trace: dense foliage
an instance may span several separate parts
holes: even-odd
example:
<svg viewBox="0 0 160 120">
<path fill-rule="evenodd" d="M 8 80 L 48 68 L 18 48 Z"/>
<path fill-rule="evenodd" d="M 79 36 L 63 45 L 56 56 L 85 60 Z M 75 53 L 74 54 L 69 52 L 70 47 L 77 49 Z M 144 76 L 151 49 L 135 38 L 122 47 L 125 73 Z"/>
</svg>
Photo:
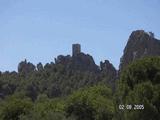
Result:
<svg viewBox="0 0 160 120">
<path fill-rule="evenodd" d="M 160 120 L 160 57 L 150 57 L 138 60 L 131 64 L 122 72 L 119 80 L 117 80 L 118 85 L 116 90 L 114 93 L 107 83 L 108 78 L 104 71 L 102 72 L 76 69 L 69 68 L 63 64 L 51 63 L 44 66 L 40 63 L 36 66 L 30 63 L 25 60 L 20 63 L 18 68 L 18 72 L 8 72 L 0 73 L 0 120 L 140 120 Z M 126 105 L 132 105 L 132 109 L 126 109 Z M 124 109 L 120 109 L 118 105 L 124 105 Z M 138 107 L 134 109 L 135 105 L 144 105 Z"/>
<path fill-rule="evenodd" d="M 142 120 L 159 120 L 160 118 L 160 57 L 152 57 L 150 58 L 146 58 L 137 61 L 128 66 L 128 67 L 122 74 L 119 82 L 118 95 L 117 104 L 128 105 L 132 105 L 134 110 L 122 110 L 120 114 L 122 120 L 136 120 L 140 118 Z"/>
<path fill-rule="evenodd" d="M 19 63 L 18 68 L 18 72 L 10 72 L 6 71 L 6 72 L 0 74 L 0 98 L 20 92 L 24 92 L 25 95 L 29 97 L 34 101 L 37 99 L 38 95 L 42 94 L 46 94 L 49 98 L 53 98 L 68 95 L 74 91 L 84 87 L 85 86 L 90 86 L 101 83 L 105 83 L 106 85 L 108 82 L 113 89 L 113 85 L 115 78 L 116 71 L 115 68 L 109 63 L 110 62 L 106 63 L 101 62 L 101 66 L 98 67 L 94 62 L 93 58 L 89 55 L 88 54 L 80 53 L 79 55 L 71 57 L 72 56 L 65 56 L 59 55 L 55 60 L 55 64 L 54 62 L 48 63 L 43 66 L 40 62 L 36 65 L 33 64 L 25 60 Z M 109 68 L 113 69 L 111 71 L 107 71 L 108 67 Z"/>
<path fill-rule="evenodd" d="M 51 119 L 58 120 L 82 120 L 80 119 L 87 120 L 108 120 L 112 119 L 114 112 L 114 108 L 112 98 L 112 94 L 111 89 L 107 87 L 104 85 L 95 85 L 97 86 L 80 89 L 67 97 L 63 98 L 60 98 L 50 99 L 45 95 L 40 95 L 37 100 L 33 102 L 27 97 L 26 97 L 22 94 L 15 95 L 11 95 L 1 102 L 0 117 L 3 120 L 53 120 Z"/>
<path fill-rule="evenodd" d="M 72 115 L 77 117 L 77 120 L 111 120 L 113 116 L 114 112 L 113 99 L 111 89 L 103 85 L 99 86 L 97 86 L 84 89 L 74 93 L 70 96 L 68 101 L 67 102 L 66 111 L 68 115 L 68 116 L 72 116 Z"/>
</svg>

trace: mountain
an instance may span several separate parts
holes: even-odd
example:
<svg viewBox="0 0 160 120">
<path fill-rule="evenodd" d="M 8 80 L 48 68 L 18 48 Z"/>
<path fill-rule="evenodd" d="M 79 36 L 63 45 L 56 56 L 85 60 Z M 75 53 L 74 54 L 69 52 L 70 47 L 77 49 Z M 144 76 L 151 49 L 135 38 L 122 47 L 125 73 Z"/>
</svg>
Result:
<svg viewBox="0 0 160 120">
<path fill-rule="evenodd" d="M 31 63 L 26 60 L 20 62 L 18 66 L 18 72 L 0 72 L 0 98 L 3 98 L 9 95 L 19 92 L 23 91 L 26 96 L 30 97 L 33 101 L 37 99 L 38 95 L 45 94 L 50 98 L 58 97 L 61 96 L 65 96 L 69 94 L 78 89 L 88 86 L 92 86 L 98 84 L 105 84 L 109 86 L 114 90 L 115 88 L 115 83 L 119 76 L 122 70 L 132 62 L 143 57 L 148 56 L 160 56 L 160 41 L 154 37 L 154 34 L 150 32 L 149 33 L 142 30 L 137 30 L 132 32 L 128 40 L 126 47 L 125 47 L 123 56 L 122 56 L 119 70 L 119 74 L 113 65 L 107 60 L 100 62 L 100 65 L 96 65 L 92 56 L 88 54 L 81 52 L 81 48 L 80 44 L 72 44 L 72 55 L 59 55 L 55 60 L 50 63 L 43 65 L 39 63 L 35 65 Z"/>
<path fill-rule="evenodd" d="M 98 72 L 99 70 L 99 68 L 95 63 L 92 57 L 93 56 L 91 56 L 88 54 L 82 53 L 82 52 L 77 55 L 75 56 L 66 55 L 68 56 L 59 55 L 56 59 L 55 57 L 55 64 L 61 64 L 65 66 L 65 69 L 70 69 L 74 71 L 79 71 L 77 70 L 82 71 Z"/>
<path fill-rule="evenodd" d="M 160 54 L 160 41 L 153 36 L 155 35 L 151 32 L 146 32 L 143 30 L 135 30 L 137 31 L 133 31 L 130 36 L 128 40 L 127 44 L 124 50 L 123 55 L 120 60 L 120 64 L 119 68 L 121 72 L 128 64 L 129 64 L 135 60 L 138 59 L 148 56 L 159 56 Z"/>
<path fill-rule="evenodd" d="M 40 94 L 45 94 L 50 98 L 58 97 L 61 96 L 65 96 L 69 94 L 78 89 L 82 88 L 86 86 L 90 86 L 95 85 L 100 83 L 107 84 L 112 88 L 114 88 L 116 77 L 117 71 L 111 63 L 107 60 L 104 60 L 106 61 L 100 63 L 100 66 L 96 65 L 91 55 L 83 53 L 80 49 L 80 45 L 75 44 L 73 47 L 73 54 L 64 56 L 65 55 L 59 55 L 53 62 L 45 64 L 44 67 L 40 62 L 36 65 L 33 64 L 29 62 L 25 59 L 25 60 L 20 62 L 18 66 L 18 72 L 8 72 L 0 73 L 0 98 L 4 98 L 6 96 L 22 91 L 24 91 L 25 95 L 31 98 L 34 102 L 37 98 Z"/>
</svg>

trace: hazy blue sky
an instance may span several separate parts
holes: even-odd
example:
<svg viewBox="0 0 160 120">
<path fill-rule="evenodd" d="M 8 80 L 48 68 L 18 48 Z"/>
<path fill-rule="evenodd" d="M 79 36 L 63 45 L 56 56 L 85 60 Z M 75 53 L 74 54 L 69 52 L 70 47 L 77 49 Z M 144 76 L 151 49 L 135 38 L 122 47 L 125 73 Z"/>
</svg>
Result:
<svg viewBox="0 0 160 120">
<path fill-rule="evenodd" d="M 53 61 L 56 56 L 60 54 L 66 55 L 71 53 L 71 47 L 72 43 L 80 43 L 82 46 L 82 51 L 91 54 L 98 65 L 101 60 L 109 59 L 108 60 L 113 63 L 116 68 L 118 68 L 119 63 L 121 55 L 122 57 L 123 50 L 130 34 L 134 30 L 138 29 L 142 29 L 154 32 L 156 37 L 160 39 L 160 0 L 0 0 L 0 71 L 10 70 L 8 71 L 17 70 L 17 66 L 19 62 L 27 58 L 27 60 L 35 64 L 39 62 L 45 63 Z"/>
</svg>

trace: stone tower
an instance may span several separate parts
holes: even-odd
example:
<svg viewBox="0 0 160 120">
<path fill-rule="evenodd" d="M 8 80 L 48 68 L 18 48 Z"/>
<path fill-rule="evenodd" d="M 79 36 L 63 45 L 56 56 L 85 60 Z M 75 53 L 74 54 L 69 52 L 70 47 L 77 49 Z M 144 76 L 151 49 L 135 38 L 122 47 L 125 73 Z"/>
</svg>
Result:
<svg viewBox="0 0 160 120">
<path fill-rule="evenodd" d="M 72 44 L 72 56 L 75 56 L 79 54 L 80 52 L 81 54 L 81 45 L 79 44 Z"/>
</svg>

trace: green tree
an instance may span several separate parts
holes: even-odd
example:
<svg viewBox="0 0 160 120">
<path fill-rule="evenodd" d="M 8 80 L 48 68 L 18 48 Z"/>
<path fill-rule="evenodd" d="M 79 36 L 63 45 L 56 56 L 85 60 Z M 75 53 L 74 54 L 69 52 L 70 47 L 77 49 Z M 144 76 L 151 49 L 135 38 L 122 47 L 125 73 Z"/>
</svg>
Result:
<svg viewBox="0 0 160 120">
<path fill-rule="evenodd" d="M 21 115 L 24 115 L 29 114 L 30 110 L 32 109 L 33 105 L 31 101 L 32 100 L 30 100 L 26 98 L 20 99 L 22 98 L 17 98 L 12 96 L 12 97 L 7 98 L 6 100 L 1 102 L 0 116 L 1 120 L 19 120 Z"/>
<path fill-rule="evenodd" d="M 83 89 L 82 89 L 74 93 L 70 96 L 69 96 L 66 107 L 66 111 L 68 116 L 76 116 L 77 120 L 111 120 L 113 116 L 114 112 L 114 108 L 112 98 L 112 94 L 111 89 L 103 85 L 100 85 L 91 87 Z"/>
<path fill-rule="evenodd" d="M 118 117 L 117 118 L 124 120 L 135 120 L 139 119 L 144 120 L 150 120 L 154 119 L 155 120 L 159 120 L 160 116 L 160 109 L 159 105 L 160 105 L 160 79 L 160 57 L 149 57 L 142 59 L 138 60 L 131 64 L 125 69 L 121 75 L 121 77 L 118 85 L 118 89 L 116 95 L 117 96 L 116 103 L 116 112 Z M 121 105 L 121 104 L 126 106 L 127 105 L 132 105 L 133 107 L 136 105 L 143 105 L 144 109 L 120 110 L 117 105 Z"/>
</svg>

